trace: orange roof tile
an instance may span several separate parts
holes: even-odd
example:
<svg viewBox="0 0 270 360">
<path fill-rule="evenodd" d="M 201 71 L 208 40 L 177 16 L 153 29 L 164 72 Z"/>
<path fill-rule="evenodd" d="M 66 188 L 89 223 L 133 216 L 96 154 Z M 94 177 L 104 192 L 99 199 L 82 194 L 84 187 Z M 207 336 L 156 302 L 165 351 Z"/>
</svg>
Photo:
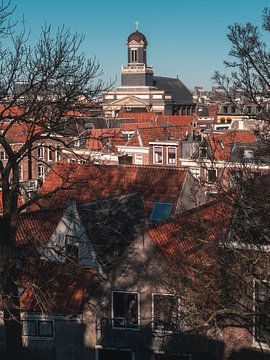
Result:
<svg viewBox="0 0 270 360">
<path fill-rule="evenodd" d="M 145 147 L 149 146 L 149 142 L 151 141 L 178 140 L 185 138 L 187 129 L 185 127 L 177 126 L 168 126 L 166 127 L 156 127 L 137 129 L 137 130 L 133 137 L 128 141 L 127 146 L 140 146 L 140 141 L 141 139 L 142 146 L 146 146 Z M 140 136 L 140 140 L 139 139 Z"/>
<path fill-rule="evenodd" d="M 24 310 L 39 311 L 67 314 L 77 314 L 81 311 L 87 292 L 90 287 L 95 275 L 95 269 L 82 269 L 70 264 L 58 264 L 50 263 L 36 259 L 30 259 L 28 265 L 23 268 L 19 278 L 20 287 L 26 288 L 25 289 L 20 298 L 21 308 Z M 42 297 L 42 301 L 38 300 Z"/>
<path fill-rule="evenodd" d="M 94 129 L 88 130 L 87 134 L 86 135 L 86 148 L 93 151 L 101 151 L 105 152 L 114 151 L 116 150 L 115 146 L 117 145 L 121 145 L 126 143 L 127 139 L 125 139 L 120 129 L 117 129 L 111 128 L 109 129 Z"/>
<path fill-rule="evenodd" d="M 49 200 L 42 200 L 38 203 L 43 207 L 54 206 L 61 207 L 65 206 L 68 199 L 73 198 L 82 201 L 88 201 L 116 196 L 134 192 L 143 192 L 146 209 L 150 213 L 154 201 L 172 201 L 175 205 L 179 198 L 186 176 L 187 170 L 175 168 L 169 168 L 145 166 L 110 166 L 86 164 L 82 165 L 72 164 L 61 164 L 59 163 L 54 165 L 51 171 L 46 178 L 44 183 L 39 193 L 47 193 L 57 188 L 65 188 L 53 194 Z"/>
<path fill-rule="evenodd" d="M 16 238 L 19 245 L 23 245 L 27 243 L 33 243 L 37 245 L 42 245 L 46 244 L 53 234 L 55 230 L 63 215 L 63 209 L 49 209 L 47 210 L 30 212 L 20 214 L 18 222 Z"/>
<path fill-rule="evenodd" d="M 253 132 L 249 131 L 228 131 L 224 133 L 214 133 L 210 134 L 208 139 L 210 143 L 211 148 L 213 155 L 216 160 L 229 160 L 231 155 L 232 146 L 236 143 L 244 143 L 253 142 L 257 140 Z"/>
</svg>

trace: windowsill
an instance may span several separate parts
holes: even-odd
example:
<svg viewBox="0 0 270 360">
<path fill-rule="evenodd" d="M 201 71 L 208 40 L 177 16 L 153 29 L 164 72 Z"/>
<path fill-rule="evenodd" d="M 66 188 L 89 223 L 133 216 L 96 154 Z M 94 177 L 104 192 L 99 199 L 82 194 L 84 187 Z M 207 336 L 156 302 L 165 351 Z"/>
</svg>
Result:
<svg viewBox="0 0 270 360">
<path fill-rule="evenodd" d="M 115 330 L 121 330 L 136 331 L 136 332 L 140 331 L 140 327 L 139 324 L 137 328 L 125 327 L 118 327 L 112 326 L 112 329 Z"/>
<path fill-rule="evenodd" d="M 52 341 L 54 340 L 54 336 L 50 337 L 47 337 L 43 336 L 45 337 L 39 336 L 32 336 L 22 335 L 23 340 L 36 341 Z"/>
</svg>

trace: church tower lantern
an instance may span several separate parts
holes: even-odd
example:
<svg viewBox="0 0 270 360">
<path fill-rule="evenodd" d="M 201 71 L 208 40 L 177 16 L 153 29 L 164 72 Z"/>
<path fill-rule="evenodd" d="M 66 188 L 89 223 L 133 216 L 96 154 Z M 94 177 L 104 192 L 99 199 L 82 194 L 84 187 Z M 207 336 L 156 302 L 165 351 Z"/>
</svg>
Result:
<svg viewBox="0 0 270 360">
<path fill-rule="evenodd" d="M 121 86 L 131 86 L 142 87 L 140 86 L 153 87 L 153 71 L 151 66 L 147 66 L 147 47 L 148 43 L 145 35 L 138 31 L 138 22 L 136 22 L 136 31 L 132 33 L 128 36 L 127 42 L 128 52 L 128 62 L 127 66 L 123 66 L 121 70 Z"/>
<path fill-rule="evenodd" d="M 130 34 L 127 40 L 128 50 L 128 64 L 142 64 L 147 65 L 146 56 L 146 49 L 148 44 L 146 38 L 142 33 L 138 31 L 138 22 L 136 22 L 136 31 Z"/>
</svg>

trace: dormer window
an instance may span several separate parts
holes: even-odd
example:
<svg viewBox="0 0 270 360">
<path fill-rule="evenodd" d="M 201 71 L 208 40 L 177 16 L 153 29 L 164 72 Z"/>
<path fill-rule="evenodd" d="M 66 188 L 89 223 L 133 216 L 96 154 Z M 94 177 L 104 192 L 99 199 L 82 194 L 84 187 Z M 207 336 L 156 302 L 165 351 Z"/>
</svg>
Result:
<svg viewBox="0 0 270 360">
<path fill-rule="evenodd" d="M 174 147 L 168 147 L 167 150 L 167 161 L 169 165 L 175 165 L 176 163 L 176 148 Z"/>
<path fill-rule="evenodd" d="M 162 146 L 154 146 L 153 151 L 153 162 L 156 164 L 162 164 L 163 162 L 163 150 Z"/>
</svg>

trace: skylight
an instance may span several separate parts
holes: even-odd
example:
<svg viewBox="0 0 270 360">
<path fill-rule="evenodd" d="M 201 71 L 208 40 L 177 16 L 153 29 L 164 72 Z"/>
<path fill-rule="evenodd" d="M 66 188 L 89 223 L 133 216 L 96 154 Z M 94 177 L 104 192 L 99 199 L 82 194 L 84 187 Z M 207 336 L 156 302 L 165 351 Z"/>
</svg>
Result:
<svg viewBox="0 0 270 360">
<path fill-rule="evenodd" d="M 153 209 L 150 217 L 150 221 L 162 221 L 168 219 L 170 215 L 172 210 L 173 204 L 172 202 L 162 202 L 158 201 L 154 203 Z"/>
</svg>

